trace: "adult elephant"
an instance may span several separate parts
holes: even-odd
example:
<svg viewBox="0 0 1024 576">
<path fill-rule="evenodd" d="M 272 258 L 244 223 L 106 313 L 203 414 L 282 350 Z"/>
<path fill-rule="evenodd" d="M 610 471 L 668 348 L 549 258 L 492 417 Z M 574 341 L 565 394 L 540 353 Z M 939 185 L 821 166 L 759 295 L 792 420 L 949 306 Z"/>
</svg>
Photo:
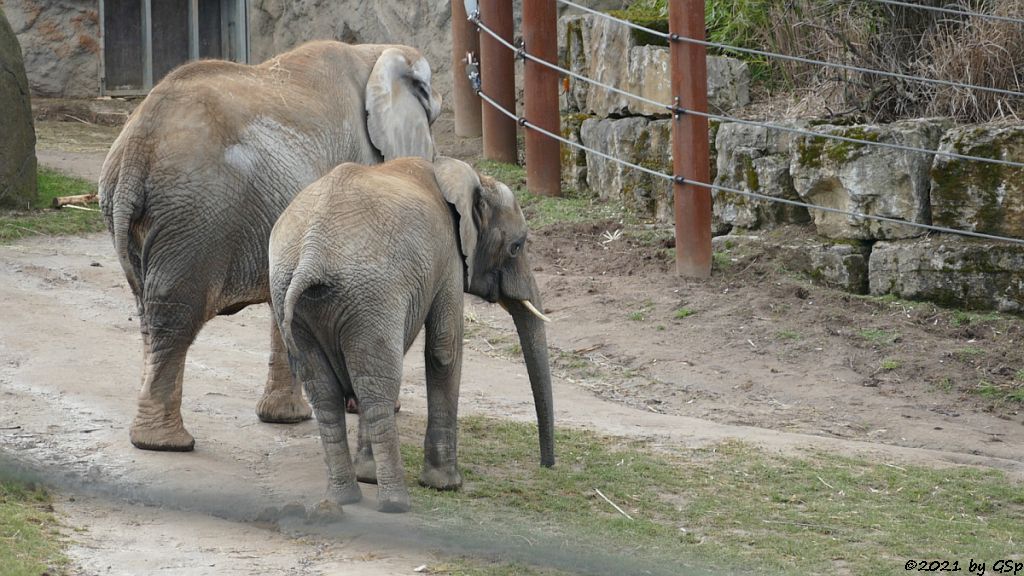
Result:
<svg viewBox="0 0 1024 576">
<path fill-rule="evenodd" d="M 130 118 L 105 159 L 99 187 L 103 215 L 138 307 L 144 350 L 143 380 L 138 409 L 129 434 L 133 444 L 141 449 L 189 451 L 195 444 L 181 418 L 182 378 L 187 350 L 206 320 L 269 300 L 267 242 L 274 222 L 298 191 L 343 162 L 375 163 L 403 156 L 434 157 L 430 125 L 440 112 L 440 98 L 432 91 L 430 66 L 415 48 L 393 45 L 355 45 L 324 41 L 309 43 L 254 67 L 221 61 L 199 61 L 178 68 L 157 85 Z M 272 322 L 269 376 L 256 413 L 265 422 L 296 422 L 311 417 L 299 385 L 292 380 L 276 322 Z"/>
<path fill-rule="evenodd" d="M 503 305 L 513 316 L 530 378 L 537 413 L 542 466 L 554 465 L 551 383 L 540 295 L 526 255 L 526 222 L 514 196 L 504 184 L 479 176 L 464 162 L 440 157 L 434 165 L 408 157 L 376 166 L 342 165 L 300 193 L 276 223 L 269 242 L 272 304 L 291 358 L 316 413 L 328 468 L 328 501 L 342 505 L 362 498 L 356 479 L 378 482 L 378 509 L 395 513 L 409 508 L 393 407 L 399 393 L 404 355 L 424 325 L 428 417 L 420 484 L 443 490 L 460 487 L 462 480 L 456 464 L 457 411 L 463 340 L 463 291 Z M 352 462 L 346 437 L 344 408 L 347 398 L 357 398 L 361 411 L 356 459 Z"/>
</svg>

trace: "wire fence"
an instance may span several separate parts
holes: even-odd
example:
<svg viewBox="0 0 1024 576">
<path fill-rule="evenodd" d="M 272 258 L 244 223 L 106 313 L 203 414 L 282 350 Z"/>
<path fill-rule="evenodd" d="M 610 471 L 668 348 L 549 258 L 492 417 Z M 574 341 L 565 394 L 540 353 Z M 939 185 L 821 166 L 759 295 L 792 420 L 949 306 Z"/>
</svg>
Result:
<svg viewBox="0 0 1024 576">
<path fill-rule="evenodd" d="M 1013 97 L 1024 97 L 1024 92 L 918 76 L 815 59 L 730 45 L 711 41 L 694 39 L 641 26 L 623 19 L 585 7 L 571 0 L 557 0 L 562 4 L 576 8 L 669 41 L 679 41 L 714 48 L 725 51 L 747 54 L 847 71 L 854 72 L 961 89 L 986 92 Z"/>
<path fill-rule="evenodd" d="M 481 90 L 479 71 L 472 62 L 467 71 L 474 89 L 483 101 L 520 125 L 571 147 L 671 183 L 688 184 L 716 192 L 722 192 L 761 201 L 789 205 L 822 212 L 837 214 L 859 220 L 868 220 L 913 227 L 929 231 L 1002 242 L 1024 246 L 1024 239 L 946 227 L 824 206 L 698 181 L 664 173 L 604 153 L 544 129 L 501 105 Z M 601 82 L 554 64 L 530 54 L 525 46 L 517 46 L 503 38 L 481 20 L 479 12 L 470 12 L 469 18 L 479 29 L 521 58 L 547 67 L 564 75 L 646 104 L 664 109 L 673 114 L 689 114 L 722 122 L 730 122 L 821 139 L 832 140 L 934 156 L 941 156 L 968 161 L 988 163 L 1024 169 L 1024 163 L 996 158 L 991 158 L 864 139 L 816 131 L 764 121 L 747 120 L 731 116 L 702 112 L 656 101 Z M 556 0 L 561 3 L 621 24 L 637 30 L 673 41 L 689 41 L 693 40 L 645 27 L 584 6 L 570 0 Z M 966 88 L 985 89 L 979 86 L 959 85 Z M 891 3 L 897 0 L 872 0 L 883 3 Z M 827 64 L 816 60 L 807 63 Z M 925 6 L 909 5 L 913 7 L 930 8 Z M 975 15 L 964 11 L 962 15 Z M 774 54 L 757 51 L 763 55 Z"/>
</svg>

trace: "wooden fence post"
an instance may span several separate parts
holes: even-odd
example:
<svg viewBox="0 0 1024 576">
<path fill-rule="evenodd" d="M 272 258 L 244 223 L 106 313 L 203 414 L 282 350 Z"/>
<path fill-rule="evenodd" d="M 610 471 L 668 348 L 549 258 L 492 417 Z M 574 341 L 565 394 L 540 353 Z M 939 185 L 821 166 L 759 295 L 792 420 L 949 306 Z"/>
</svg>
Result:
<svg viewBox="0 0 1024 576">
<path fill-rule="evenodd" d="M 482 91 L 505 109 L 516 114 L 514 66 L 514 53 L 488 34 L 481 32 L 480 45 L 480 59 Z M 516 122 L 491 106 L 484 105 L 482 119 L 484 156 L 489 159 L 512 164 L 518 163 Z M 513 39 L 513 2 L 506 0 L 480 0 L 479 8 L 481 21 L 498 35 L 511 43 Z"/>
<path fill-rule="evenodd" d="M 672 124 L 673 140 L 673 169 L 675 175 L 684 177 L 687 183 L 673 185 L 675 220 L 677 275 L 694 278 L 708 278 L 711 270 L 711 194 L 709 189 L 688 183 L 694 181 L 710 184 L 709 147 L 709 124 L 707 118 L 684 113 L 676 113 Z M 708 109 L 706 51 L 704 46 L 675 39 L 671 42 L 672 92 L 678 99 L 677 106 L 706 113 Z M 669 0 L 669 29 L 671 34 L 699 40 L 705 40 L 705 0 Z"/>
<path fill-rule="evenodd" d="M 533 124 L 554 134 L 560 134 L 560 119 L 558 95 L 559 74 L 555 70 L 527 59 L 524 72 L 524 99 L 525 117 Z M 561 149 L 558 141 L 528 128 L 525 133 L 527 184 L 528 190 L 535 195 L 561 196 Z M 555 0 L 523 0 L 523 38 L 526 51 L 534 57 L 552 64 L 557 64 L 557 12 Z"/>
<path fill-rule="evenodd" d="M 453 90 L 453 108 L 455 120 L 455 134 L 461 137 L 480 137 L 482 129 L 481 125 L 482 103 L 473 88 L 466 73 L 467 53 L 477 54 L 479 50 L 479 37 L 475 26 L 468 18 L 463 0 L 451 0 L 452 60 Z"/>
</svg>

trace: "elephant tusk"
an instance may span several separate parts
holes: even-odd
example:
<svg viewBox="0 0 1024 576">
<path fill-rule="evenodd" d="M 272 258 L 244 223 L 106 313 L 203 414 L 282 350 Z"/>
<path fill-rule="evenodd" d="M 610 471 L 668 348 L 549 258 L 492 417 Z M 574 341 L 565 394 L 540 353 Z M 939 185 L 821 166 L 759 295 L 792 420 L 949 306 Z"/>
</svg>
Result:
<svg viewBox="0 0 1024 576">
<path fill-rule="evenodd" d="M 532 313 L 540 319 L 545 322 L 551 323 L 551 319 L 546 316 L 541 312 L 528 300 L 522 300 L 521 303 Z"/>
</svg>

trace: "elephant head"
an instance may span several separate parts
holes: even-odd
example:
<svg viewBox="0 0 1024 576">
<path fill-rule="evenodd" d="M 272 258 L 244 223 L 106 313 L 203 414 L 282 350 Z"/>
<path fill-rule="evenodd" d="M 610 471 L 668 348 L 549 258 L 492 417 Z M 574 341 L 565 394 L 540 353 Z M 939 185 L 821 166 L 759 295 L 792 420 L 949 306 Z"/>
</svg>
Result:
<svg viewBox="0 0 1024 576">
<path fill-rule="evenodd" d="M 434 157 L 434 149 L 429 127 L 440 114 L 441 96 L 431 88 L 431 71 L 428 62 L 415 51 L 405 47 L 392 47 L 384 50 L 377 59 L 366 86 L 367 129 L 372 144 L 379 150 L 385 161 L 406 156 L 419 156 L 431 161 Z"/>
<path fill-rule="evenodd" d="M 538 287 L 532 273 L 526 251 L 527 230 L 526 221 L 515 197 L 507 186 L 488 177 L 481 177 L 465 163 L 451 158 L 439 158 L 435 163 L 435 173 L 440 190 L 458 214 L 458 236 L 464 264 L 464 291 L 503 306 L 512 316 L 518 332 L 531 383 L 538 421 L 542 465 L 549 467 L 554 464 L 553 411 L 550 372 L 544 323 L 549 320 L 541 313 L 542 303 Z"/>
</svg>

